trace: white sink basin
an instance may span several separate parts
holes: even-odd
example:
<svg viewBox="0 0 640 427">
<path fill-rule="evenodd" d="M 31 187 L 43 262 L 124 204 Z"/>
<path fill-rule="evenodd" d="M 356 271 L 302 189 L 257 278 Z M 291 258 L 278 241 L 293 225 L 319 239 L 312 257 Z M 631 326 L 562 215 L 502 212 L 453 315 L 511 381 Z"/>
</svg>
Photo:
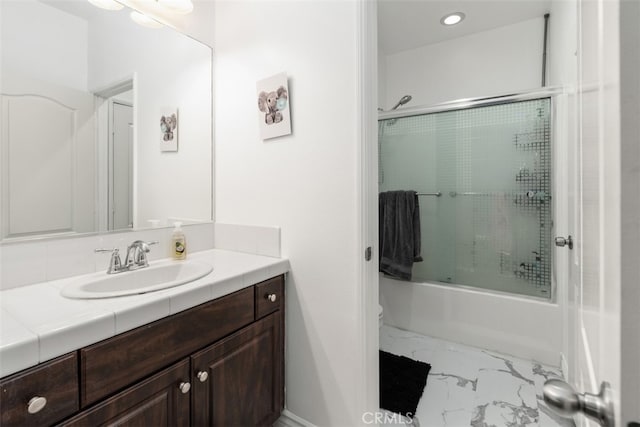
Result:
<svg viewBox="0 0 640 427">
<path fill-rule="evenodd" d="M 147 293 L 181 285 L 197 280 L 209 274 L 213 269 L 211 265 L 193 261 L 162 261 L 155 263 L 150 263 L 149 267 L 142 268 L 138 270 L 123 272 L 115 274 L 98 273 L 78 280 L 65 286 L 61 292 L 62 296 L 77 299 L 96 299 Z"/>
</svg>

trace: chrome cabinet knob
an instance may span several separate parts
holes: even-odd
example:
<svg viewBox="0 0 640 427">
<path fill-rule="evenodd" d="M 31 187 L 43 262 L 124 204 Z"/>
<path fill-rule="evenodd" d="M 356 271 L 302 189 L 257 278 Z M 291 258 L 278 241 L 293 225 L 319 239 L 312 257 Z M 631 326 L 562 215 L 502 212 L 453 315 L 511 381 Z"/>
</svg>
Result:
<svg viewBox="0 0 640 427">
<path fill-rule="evenodd" d="M 569 249 L 573 249 L 573 241 L 571 236 L 570 235 L 566 237 L 568 238 L 560 237 L 555 237 L 555 244 L 557 247 L 561 247 L 568 246 Z"/>
<path fill-rule="evenodd" d="M 189 382 L 181 382 L 179 386 L 179 390 L 184 394 L 188 393 L 190 391 L 191 385 Z"/>
<path fill-rule="evenodd" d="M 552 379 L 546 381 L 543 388 L 544 401 L 554 412 L 563 417 L 569 418 L 580 412 L 599 423 L 602 427 L 614 427 L 614 410 L 610 386 L 606 381 L 601 384 L 600 391 L 598 395 L 587 393 L 580 394 L 575 391 L 572 386 L 560 379 Z"/>
<path fill-rule="evenodd" d="M 275 293 L 271 293 L 273 294 L 268 294 L 266 295 L 266 299 L 267 299 L 271 302 L 275 302 L 277 299 L 277 297 Z"/>
<path fill-rule="evenodd" d="M 38 396 L 34 397 L 29 400 L 27 409 L 29 414 L 35 414 L 42 410 L 46 405 L 47 401 L 48 400 L 44 397 L 43 397 Z"/>
<path fill-rule="evenodd" d="M 197 379 L 201 382 L 206 382 L 208 378 L 208 373 L 205 371 L 199 371 L 197 374 Z"/>
</svg>

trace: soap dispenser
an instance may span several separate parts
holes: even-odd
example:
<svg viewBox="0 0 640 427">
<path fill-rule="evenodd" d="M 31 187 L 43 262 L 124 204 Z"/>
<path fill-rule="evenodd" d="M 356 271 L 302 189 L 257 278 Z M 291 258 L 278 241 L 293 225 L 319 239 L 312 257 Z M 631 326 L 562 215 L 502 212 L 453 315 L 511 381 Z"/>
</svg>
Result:
<svg viewBox="0 0 640 427">
<path fill-rule="evenodd" d="M 182 260 L 186 259 L 187 254 L 186 243 L 186 239 L 184 234 L 181 228 L 181 222 L 174 222 L 174 230 L 172 234 L 172 242 L 171 249 L 172 257 L 177 260 Z"/>
</svg>

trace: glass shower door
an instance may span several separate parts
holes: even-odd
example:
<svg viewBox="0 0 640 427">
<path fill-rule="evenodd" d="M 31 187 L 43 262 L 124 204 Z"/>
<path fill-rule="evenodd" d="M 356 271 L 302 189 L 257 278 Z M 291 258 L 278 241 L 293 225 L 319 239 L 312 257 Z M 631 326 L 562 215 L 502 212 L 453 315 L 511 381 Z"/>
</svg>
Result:
<svg viewBox="0 0 640 427">
<path fill-rule="evenodd" d="M 414 190 L 420 193 L 441 192 L 441 196 L 420 196 L 423 262 L 414 264 L 413 281 L 442 282 L 520 294 L 550 298 L 551 292 L 551 165 L 550 99 L 546 98 L 380 121 L 380 191 L 397 190 Z"/>
</svg>

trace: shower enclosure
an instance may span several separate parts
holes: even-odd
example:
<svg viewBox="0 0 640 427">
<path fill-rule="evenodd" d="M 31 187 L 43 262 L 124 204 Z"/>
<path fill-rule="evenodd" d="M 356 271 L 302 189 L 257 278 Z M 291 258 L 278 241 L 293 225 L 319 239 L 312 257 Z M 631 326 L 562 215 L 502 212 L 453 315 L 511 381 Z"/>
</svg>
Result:
<svg viewBox="0 0 640 427">
<path fill-rule="evenodd" d="M 420 108 L 379 114 L 379 191 L 400 190 L 415 190 L 419 195 L 422 253 L 423 261 L 413 264 L 413 281 L 446 283 L 551 299 L 552 289 L 551 259 L 552 203 L 551 97 L 528 99 L 513 96 L 486 101 L 447 105 L 431 109 Z"/>
</svg>

